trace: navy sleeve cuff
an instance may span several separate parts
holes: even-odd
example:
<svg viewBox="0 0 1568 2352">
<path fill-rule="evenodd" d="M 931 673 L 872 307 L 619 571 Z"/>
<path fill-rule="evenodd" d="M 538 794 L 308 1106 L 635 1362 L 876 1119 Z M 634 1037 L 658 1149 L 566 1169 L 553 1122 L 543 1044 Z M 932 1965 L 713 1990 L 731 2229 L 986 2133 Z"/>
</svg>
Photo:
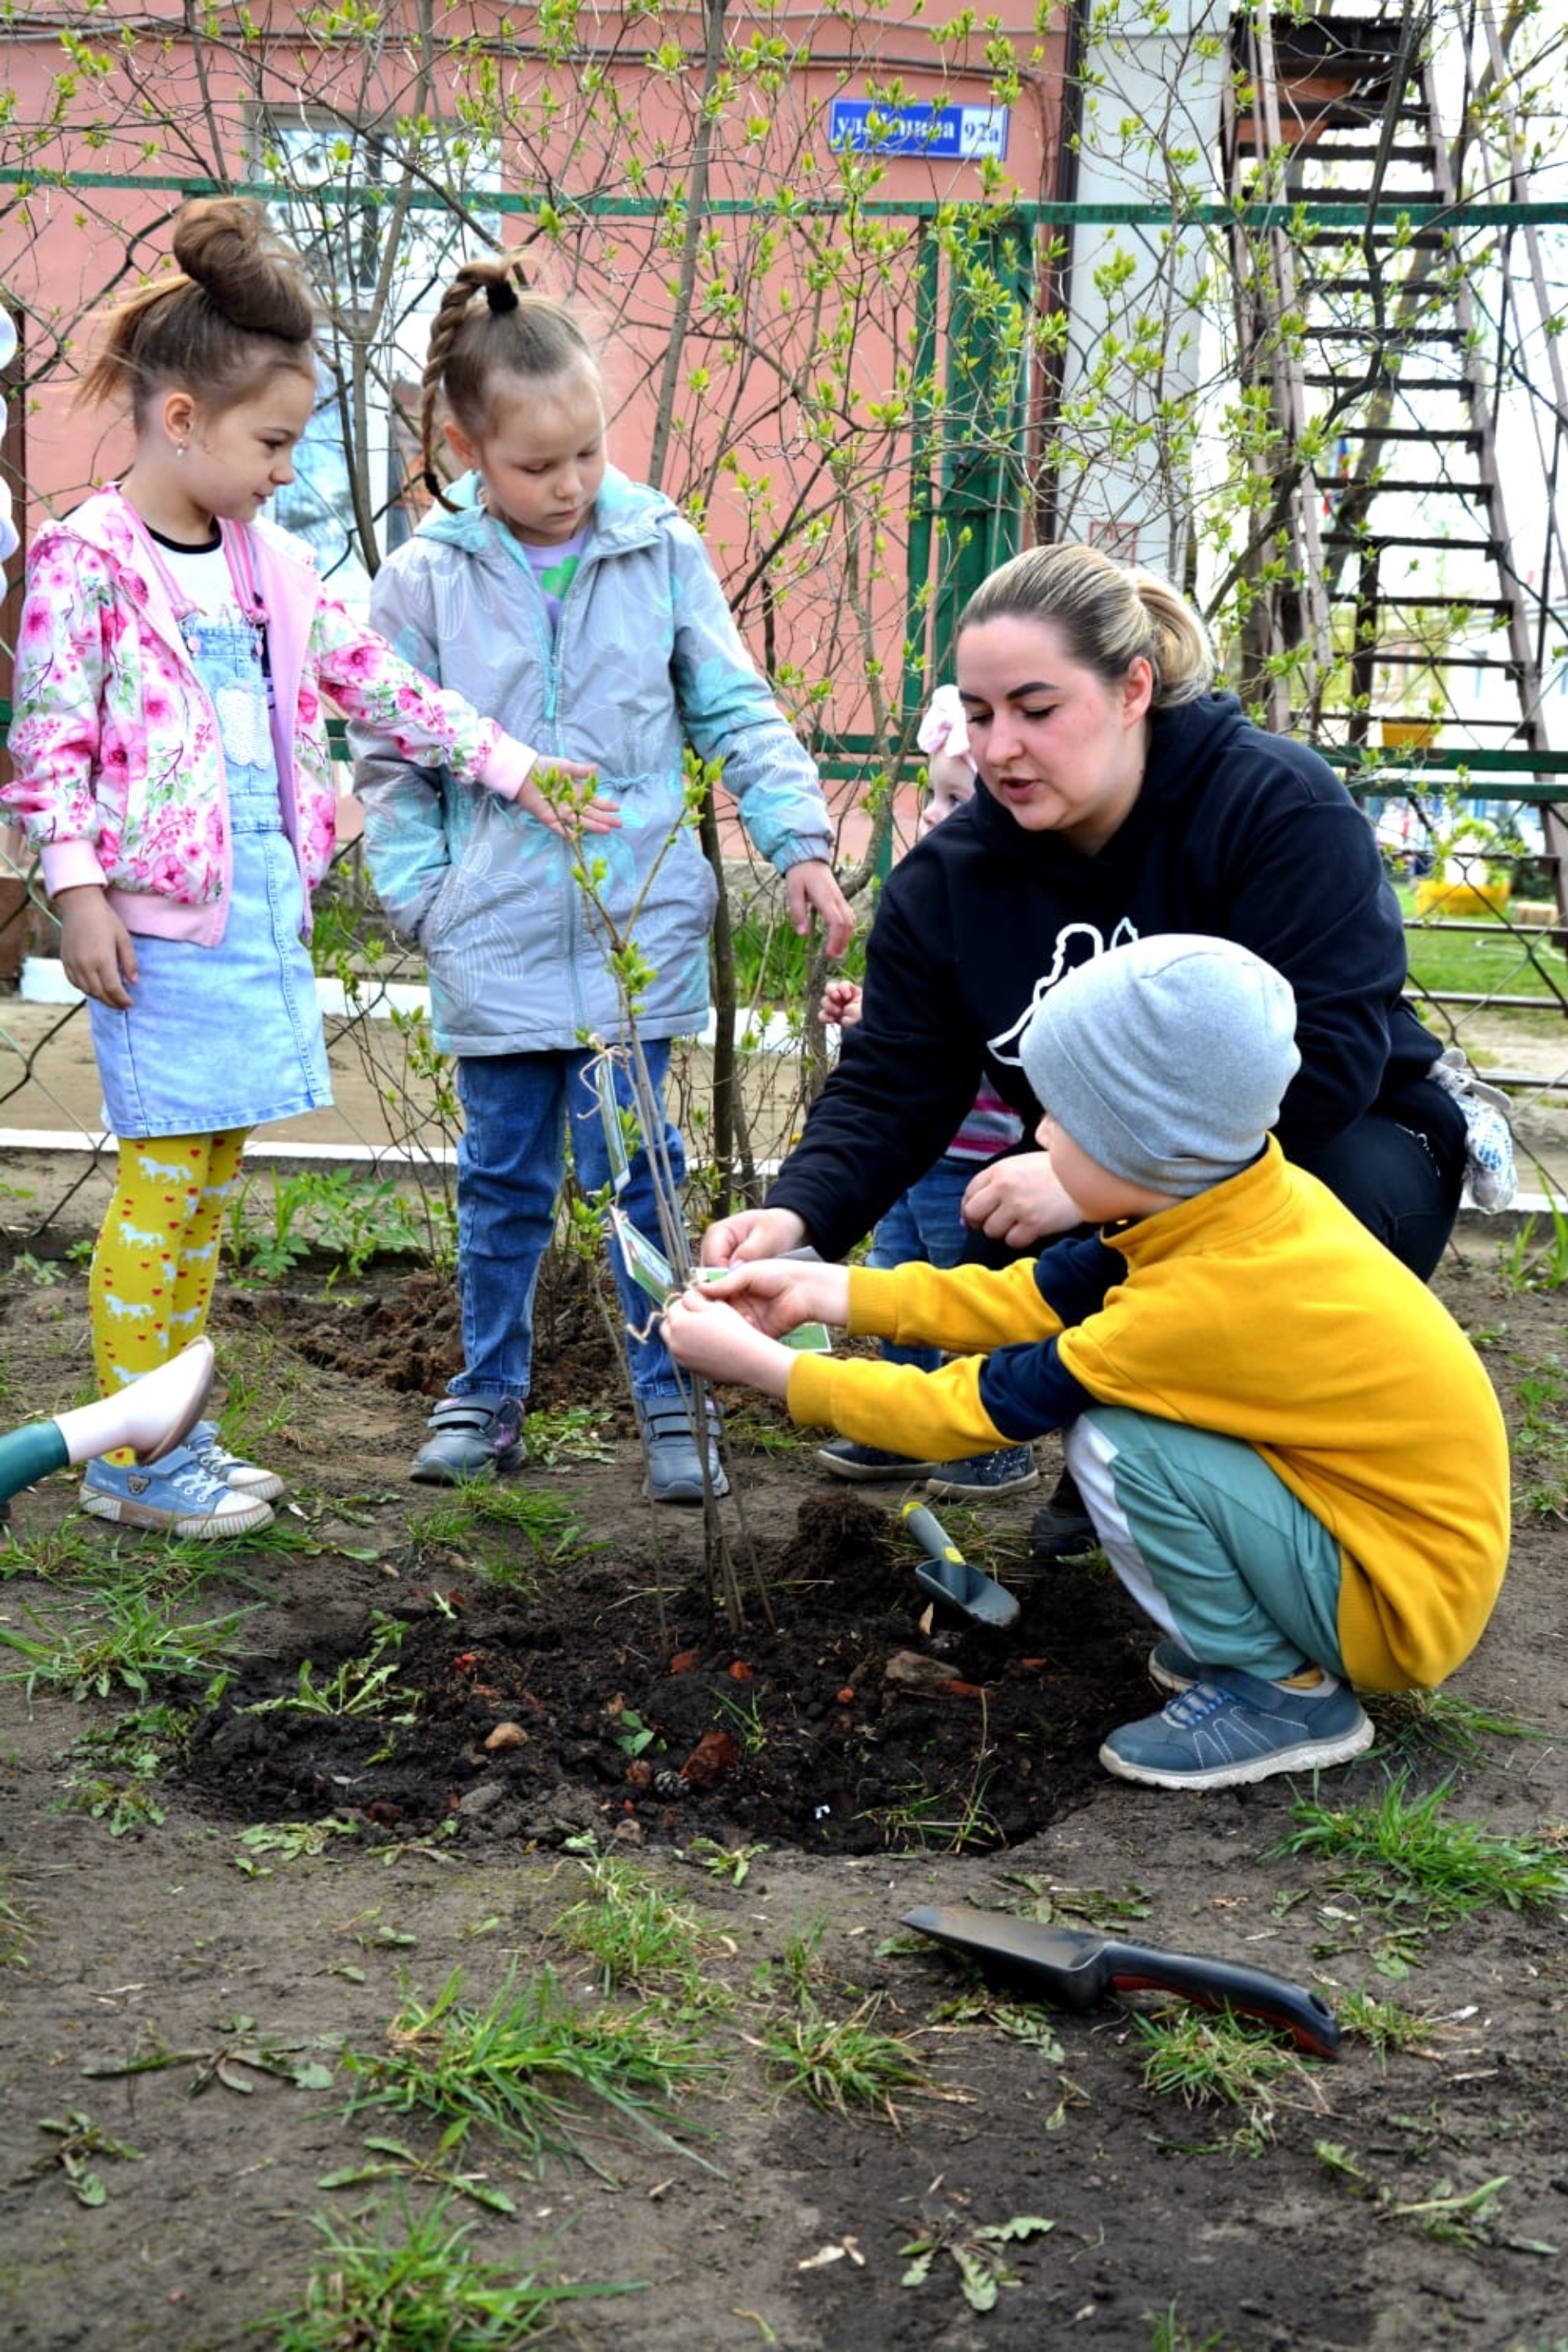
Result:
<svg viewBox="0 0 1568 2352">
<path fill-rule="evenodd" d="M 995 1349 L 987 1357 L 979 1376 L 979 1395 L 984 1410 L 999 1432 L 1012 1443 L 1023 1443 L 1072 1423 L 1096 1401 L 1060 1360 L 1058 1339 Z"/>
</svg>

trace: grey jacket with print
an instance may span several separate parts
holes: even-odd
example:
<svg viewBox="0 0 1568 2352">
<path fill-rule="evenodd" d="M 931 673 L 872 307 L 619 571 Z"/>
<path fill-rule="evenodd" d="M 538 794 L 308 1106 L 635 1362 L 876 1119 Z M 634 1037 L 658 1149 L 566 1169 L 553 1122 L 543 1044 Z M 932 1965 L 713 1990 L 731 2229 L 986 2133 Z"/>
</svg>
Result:
<svg viewBox="0 0 1568 2352">
<path fill-rule="evenodd" d="M 605 866 L 601 893 L 616 925 L 630 930 L 655 976 L 642 995 L 638 1027 L 652 1039 L 700 1029 L 709 1003 L 708 944 L 716 886 L 691 824 L 682 822 L 685 749 L 723 762 L 723 780 L 755 845 L 778 870 L 830 854 L 831 830 L 816 769 L 781 714 L 742 640 L 701 541 L 667 498 L 609 469 L 556 632 L 522 551 L 478 505 L 433 515 L 380 572 L 372 593 L 372 617 L 400 655 L 548 758 L 595 765 L 601 793 L 621 804 L 621 830 L 584 838 L 586 856 Z M 459 1056 L 571 1049 L 591 1033 L 614 1039 L 621 1022 L 603 934 L 571 872 L 575 851 L 518 805 L 402 759 L 386 740 L 357 727 L 352 732 L 372 880 L 395 928 L 425 950 L 437 1044 Z"/>
</svg>

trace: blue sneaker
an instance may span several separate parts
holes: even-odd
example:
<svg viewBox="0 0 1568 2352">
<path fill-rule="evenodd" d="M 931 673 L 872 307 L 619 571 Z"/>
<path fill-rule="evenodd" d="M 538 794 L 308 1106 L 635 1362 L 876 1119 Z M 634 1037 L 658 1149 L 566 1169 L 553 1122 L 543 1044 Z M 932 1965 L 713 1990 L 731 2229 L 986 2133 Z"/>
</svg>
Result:
<svg viewBox="0 0 1568 2352">
<path fill-rule="evenodd" d="M 933 1461 L 917 1459 L 841 1437 L 816 1449 L 815 1457 L 819 1465 L 838 1478 L 857 1483 L 915 1483 L 938 1468 Z"/>
<path fill-rule="evenodd" d="M 100 1457 L 88 1462 L 79 1499 L 86 1513 L 132 1528 L 167 1533 L 179 1538 L 219 1538 L 245 1534 L 270 1524 L 275 1517 L 268 1501 L 233 1489 L 209 1473 L 191 1451 L 180 1446 L 153 1464 L 115 1465 Z"/>
<path fill-rule="evenodd" d="M 1280 1772 L 1311 1770 L 1349 1761 L 1373 1745 L 1374 1729 L 1351 1689 L 1332 1679 L 1313 1693 L 1290 1689 L 1236 1668 L 1204 1666 L 1199 1678 L 1155 1714 L 1114 1730 L 1100 1749 L 1100 1759 L 1111 1774 L 1146 1785 L 1176 1789 L 1222 1788 L 1257 1781 Z"/>
<path fill-rule="evenodd" d="M 212 1478 L 255 1501 L 271 1501 L 284 1493 L 284 1478 L 232 1453 L 222 1442 L 216 1423 L 199 1420 L 187 1434 L 186 1448 Z"/>
<path fill-rule="evenodd" d="M 518 1399 L 502 1396 L 462 1395 L 443 1398 L 430 1416 L 427 1425 L 431 1433 L 415 1457 L 408 1475 L 415 1483 L 447 1486 L 513 1470 L 527 1459 L 521 1434 L 523 1406 Z"/>
<path fill-rule="evenodd" d="M 642 1493 L 656 1503 L 700 1505 L 703 1502 L 702 1465 L 688 1407 L 680 1398 L 656 1398 L 635 1408 L 648 1468 Z M 716 1497 L 729 1494 L 729 1485 L 713 1442 L 718 1418 L 709 1406 L 707 1463 L 710 1487 Z"/>
<path fill-rule="evenodd" d="M 1202 1678 L 1205 1673 L 1204 1665 L 1173 1636 L 1157 1642 L 1148 1655 L 1147 1671 L 1155 1686 L 1170 1694 L 1183 1693 Z"/>
<path fill-rule="evenodd" d="M 926 1491 L 937 1497 L 983 1500 L 1028 1489 L 1038 1484 L 1039 1474 L 1031 1446 L 1022 1444 L 940 1464 L 926 1482 Z"/>
</svg>

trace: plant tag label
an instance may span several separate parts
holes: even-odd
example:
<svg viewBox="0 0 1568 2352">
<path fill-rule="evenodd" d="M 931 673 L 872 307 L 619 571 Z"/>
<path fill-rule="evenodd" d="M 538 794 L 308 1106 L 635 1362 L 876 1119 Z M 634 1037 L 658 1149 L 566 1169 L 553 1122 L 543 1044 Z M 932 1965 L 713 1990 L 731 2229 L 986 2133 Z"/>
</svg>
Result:
<svg viewBox="0 0 1568 2352">
<path fill-rule="evenodd" d="M 634 1280 L 660 1307 L 680 1286 L 665 1256 L 631 1222 L 614 1200 L 609 1206 L 609 1214 L 615 1236 Z"/>
<path fill-rule="evenodd" d="M 630 1173 L 621 1108 L 616 1097 L 613 1066 L 606 1054 L 594 1066 L 594 1081 L 611 1171 L 612 1193 L 618 1196 L 627 1184 Z"/>
</svg>

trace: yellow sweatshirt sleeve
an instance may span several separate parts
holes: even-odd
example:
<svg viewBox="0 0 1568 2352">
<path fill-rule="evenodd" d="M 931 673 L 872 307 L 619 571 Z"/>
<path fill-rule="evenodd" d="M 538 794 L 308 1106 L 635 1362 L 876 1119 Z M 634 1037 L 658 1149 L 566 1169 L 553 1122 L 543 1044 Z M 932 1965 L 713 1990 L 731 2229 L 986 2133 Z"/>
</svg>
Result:
<svg viewBox="0 0 1568 2352">
<path fill-rule="evenodd" d="M 984 1354 L 998 1347 L 1043 1341 L 1062 1331 L 1061 1319 L 1040 1295 L 1035 1277 L 1035 1262 L 1027 1259 L 999 1271 L 974 1265 L 942 1270 L 920 1262 L 886 1269 L 853 1268 L 850 1272 L 847 1329 L 854 1335 L 878 1337 L 906 1346 L 938 1347 L 956 1356 Z"/>
<path fill-rule="evenodd" d="M 796 1423 L 829 1425 L 845 1436 L 919 1460 L 950 1461 L 1016 1443 L 997 1430 L 981 1403 L 978 1385 L 983 1359 L 972 1355 L 947 1364 L 935 1372 L 875 1360 L 803 1355 L 791 1369 L 786 1402 Z"/>
</svg>

